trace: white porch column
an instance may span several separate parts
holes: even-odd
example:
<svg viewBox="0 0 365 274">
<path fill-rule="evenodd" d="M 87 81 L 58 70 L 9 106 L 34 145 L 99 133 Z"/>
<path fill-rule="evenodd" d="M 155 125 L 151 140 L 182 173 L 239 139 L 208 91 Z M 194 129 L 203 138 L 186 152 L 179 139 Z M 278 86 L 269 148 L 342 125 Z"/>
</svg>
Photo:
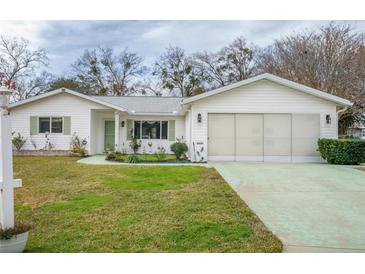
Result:
<svg viewBox="0 0 365 274">
<path fill-rule="evenodd" d="M 115 151 L 120 151 L 120 113 L 119 111 L 115 111 L 115 142 Z"/>
<path fill-rule="evenodd" d="M 12 152 L 11 129 L 10 116 L 7 110 L 5 105 L 0 108 L 0 227 L 3 229 L 11 228 L 14 227 L 14 187 L 21 187 L 21 180 L 13 180 L 13 165 Z M 1 92 L 5 92 L 2 89 Z"/>
</svg>

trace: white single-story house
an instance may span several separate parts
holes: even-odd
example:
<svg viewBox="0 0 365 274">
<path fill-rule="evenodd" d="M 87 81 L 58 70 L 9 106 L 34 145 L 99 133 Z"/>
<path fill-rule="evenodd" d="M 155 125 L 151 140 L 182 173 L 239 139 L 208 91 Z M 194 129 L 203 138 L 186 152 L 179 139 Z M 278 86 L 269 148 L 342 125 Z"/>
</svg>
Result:
<svg viewBox="0 0 365 274">
<path fill-rule="evenodd" d="M 236 161 L 273 161 L 296 162 L 320 161 L 317 145 L 318 138 L 338 138 L 338 112 L 352 105 L 351 101 L 266 73 L 236 83 L 189 98 L 171 97 L 125 96 L 121 97 L 109 96 L 90 96 L 63 88 L 11 104 L 9 109 L 11 117 L 13 132 L 19 133 L 28 139 L 23 149 L 29 150 L 42 148 L 45 143 L 45 133 L 49 131 L 49 138 L 57 150 L 69 150 L 71 137 L 74 133 L 87 140 L 86 146 L 90 155 L 101 154 L 107 150 L 114 150 L 130 152 L 129 144 L 131 133 L 142 140 L 141 153 L 153 153 L 160 145 L 170 152 L 169 147 L 177 138 L 185 141 L 189 148 L 188 156 L 193 161 L 221 160 Z"/>
</svg>

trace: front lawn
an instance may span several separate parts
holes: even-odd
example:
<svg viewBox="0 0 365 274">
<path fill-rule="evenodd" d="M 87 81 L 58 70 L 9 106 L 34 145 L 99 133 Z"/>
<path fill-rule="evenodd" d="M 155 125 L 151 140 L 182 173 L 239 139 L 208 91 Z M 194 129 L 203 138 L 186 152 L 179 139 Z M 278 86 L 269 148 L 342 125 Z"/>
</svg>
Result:
<svg viewBox="0 0 365 274">
<path fill-rule="evenodd" d="M 31 252 L 281 252 L 281 243 L 260 221 L 219 175 L 214 169 L 190 166 L 174 167 L 112 166 L 78 165 L 75 158 L 65 157 L 14 157 L 15 178 L 23 178 L 23 187 L 16 190 L 16 219 L 31 222 L 33 225 L 26 251 Z"/>
</svg>

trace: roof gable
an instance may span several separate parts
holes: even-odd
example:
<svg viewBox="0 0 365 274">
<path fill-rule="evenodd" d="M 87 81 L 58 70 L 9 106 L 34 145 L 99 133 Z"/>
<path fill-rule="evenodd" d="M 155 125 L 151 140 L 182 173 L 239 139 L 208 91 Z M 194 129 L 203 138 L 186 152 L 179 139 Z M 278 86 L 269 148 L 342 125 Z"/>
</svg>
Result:
<svg viewBox="0 0 365 274">
<path fill-rule="evenodd" d="M 126 109 L 113 105 L 107 102 L 102 101 L 87 95 L 71 90 L 64 88 L 60 88 L 43 94 L 32 97 L 29 98 L 24 100 L 13 103 L 9 105 L 9 109 L 10 109 L 23 105 L 42 99 L 46 98 L 63 93 L 69 94 L 75 96 L 94 102 L 108 107 L 114 109 L 121 111 L 127 111 Z"/>
<path fill-rule="evenodd" d="M 223 87 L 204 93 L 188 98 L 183 100 L 182 104 L 188 104 L 218 94 L 220 94 L 226 91 L 230 90 L 253 83 L 262 80 L 268 80 L 278 84 L 280 84 L 299 91 L 330 101 L 334 102 L 337 104 L 347 106 L 351 106 L 352 102 L 337 96 L 332 95 L 322 91 L 315 89 L 309 87 L 292 81 L 287 80 L 268 73 L 265 73 L 260 75 Z"/>
</svg>

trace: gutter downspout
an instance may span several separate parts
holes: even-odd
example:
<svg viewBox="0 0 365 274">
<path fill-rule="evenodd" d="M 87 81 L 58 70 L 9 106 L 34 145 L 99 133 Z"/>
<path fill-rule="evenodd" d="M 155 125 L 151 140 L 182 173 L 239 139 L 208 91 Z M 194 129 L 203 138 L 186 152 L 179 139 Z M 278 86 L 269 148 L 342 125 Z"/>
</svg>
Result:
<svg viewBox="0 0 365 274">
<path fill-rule="evenodd" d="M 336 112 L 337 118 L 337 136 L 339 132 L 338 124 L 339 126 L 339 114 L 345 111 L 350 107 L 347 106 L 341 109 Z M 338 139 L 338 136 L 337 137 Z"/>
</svg>

